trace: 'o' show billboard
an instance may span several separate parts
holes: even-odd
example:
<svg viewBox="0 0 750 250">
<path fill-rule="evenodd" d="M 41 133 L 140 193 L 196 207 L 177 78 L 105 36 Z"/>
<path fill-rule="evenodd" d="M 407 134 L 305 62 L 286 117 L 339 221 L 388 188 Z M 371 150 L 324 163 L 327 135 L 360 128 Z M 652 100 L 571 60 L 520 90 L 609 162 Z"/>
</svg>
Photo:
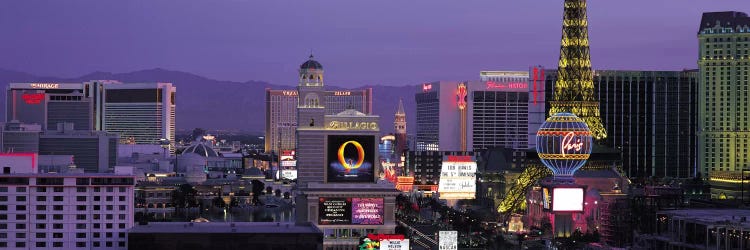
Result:
<svg viewBox="0 0 750 250">
<path fill-rule="evenodd" d="M 375 157 L 376 149 L 374 136 L 335 135 L 329 135 L 327 138 L 327 182 L 345 183 L 348 182 L 374 182 Z"/>
</svg>

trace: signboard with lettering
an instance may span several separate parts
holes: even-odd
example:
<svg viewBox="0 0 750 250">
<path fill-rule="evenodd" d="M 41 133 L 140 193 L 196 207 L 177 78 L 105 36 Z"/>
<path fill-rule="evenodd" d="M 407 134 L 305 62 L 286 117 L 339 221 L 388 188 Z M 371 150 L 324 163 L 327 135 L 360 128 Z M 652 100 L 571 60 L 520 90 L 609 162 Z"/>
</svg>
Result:
<svg viewBox="0 0 750 250">
<path fill-rule="evenodd" d="M 384 225 L 384 198 L 333 198 L 321 197 L 319 200 L 319 225 Z"/>
<path fill-rule="evenodd" d="M 394 234 L 369 234 L 365 237 L 361 237 L 358 249 L 363 250 L 373 249 L 378 250 L 409 250 L 409 239 L 406 239 L 404 235 Z"/>
<path fill-rule="evenodd" d="M 448 156 L 443 160 L 438 187 L 438 192 L 441 199 L 474 199 L 476 192 L 476 177 L 477 165 L 471 156 Z"/>
<path fill-rule="evenodd" d="M 458 248 L 458 232 L 456 231 L 439 231 L 438 238 L 439 238 L 438 243 L 439 241 L 439 250 L 457 250 Z"/>
<path fill-rule="evenodd" d="M 319 200 L 319 225 L 344 225 L 351 224 L 351 206 L 352 198 L 324 198 L 320 197 Z"/>
<path fill-rule="evenodd" d="M 330 121 L 327 125 L 328 130 L 329 129 L 354 130 L 378 130 L 378 124 L 375 122 L 363 122 L 341 121 Z"/>
<path fill-rule="evenodd" d="M 326 177 L 327 182 L 375 182 L 374 174 L 376 146 L 375 148 L 375 136 L 336 135 L 329 135 L 327 138 L 327 160 Z"/>
</svg>

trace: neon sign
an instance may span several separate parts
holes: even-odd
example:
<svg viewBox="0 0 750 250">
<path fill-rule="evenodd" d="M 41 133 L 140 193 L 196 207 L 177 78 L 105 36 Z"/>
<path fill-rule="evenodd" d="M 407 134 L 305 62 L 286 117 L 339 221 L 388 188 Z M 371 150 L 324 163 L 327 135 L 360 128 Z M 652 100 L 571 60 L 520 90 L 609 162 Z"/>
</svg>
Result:
<svg viewBox="0 0 750 250">
<path fill-rule="evenodd" d="M 334 96 L 350 96 L 351 94 L 351 92 L 349 91 L 335 91 L 334 94 Z"/>
<path fill-rule="evenodd" d="M 287 96 L 296 96 L 298 95 L 297 91 L 282 91 L 282 95 Z"/>
<path fill-rule="evenodd" d="M 447 156 L 447 161 L 450 162 L 471 162 L 473 161 L 471 157 L 472 156 Z"/>
<path fill-rule="evenodd" d="M 357 169 L 364 163 L 364 159 L 365 155 L 364 149 L 360 143 L 356 141 L 347 141 L 339 147 L 338 152 L 338 161 L 344 168 L 348 172 L 353 169 Z M 358 159 L 356 163 L 352 162 L 347 162 L 344 153 L 345 149 L 348 144 L 352 144 L 357 150 Z"/>
<path fill-rule="evenodd" d="M 33 94 L 24 94 L 23 93 L 22 98 L 26 104 L 40 104 L 45 97 L 46 96 L 42 93 L 35 93 Z"/>
<path fill-rule="evenodd" d="M 55 83 L 31 83 L 30 86 L 31 88 L 38 89 L 55 89 L 59 88 L 59 84 Z"/>
<path fill-rule="evenodd" d="M 336 121 L 332 121 L 328 123 L 328 128 L 333 129 L 358 130 L 378 130 L 378 124 L 375 122 L 356 122 Z"/>
<path fill-rule="evenodd" d="M 490 81 L 489 80 L 486 84 L 486 88 L 489 89 L 507 89 L 505 88 L 514 89 L 527 89 L 529 84 L 525 83 L 518 82 L 504 83 L 498 83 Z"/>
<path fill-rule="evenodd" d="M 561 153 L 564 157 L 565 156 L 567 151 L 572 149 L 576 151 L 576 152 L 580 152 L 583 146 L 583 141 L 582 143 L 581 138 L 575 138 L 575 132 L 572 132 L 572 131 L 567 133 L 564 137 L 562 141 L 561 148 Z M 575 139 L 575 142 L 572 141 Z"/>
<path fill-rule="evenodd" d="M 431 90 L 432 88 L 432 84 L 423 84 L 422 87 L 423 92 L 427 92 Z"/>
<path fill-rule="evenodd" d="M 467 105 L 466 101 L 467 93 L 466 85 L 462 83 L 460 84 L 459 84 L 457 92 L 457 104 L 459 109 L 461 110 L 465 109 Z"/>
</svg>

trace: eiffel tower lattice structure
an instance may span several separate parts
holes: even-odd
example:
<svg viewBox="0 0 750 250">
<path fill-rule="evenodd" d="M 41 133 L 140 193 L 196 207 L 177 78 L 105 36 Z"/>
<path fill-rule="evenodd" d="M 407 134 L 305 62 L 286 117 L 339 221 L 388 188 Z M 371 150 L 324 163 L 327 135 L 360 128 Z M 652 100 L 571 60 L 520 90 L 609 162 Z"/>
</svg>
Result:
<svg viewBox="0 0 750 250">
<path fill-rule="evenodd" d="M 553 99 L 550 103 L 549 116 L 561 112 L 573 113 L 585 121 L 592 133 L 593 138 L 597 140 L 606 138 L 607 134 L 600 117 L 599 101 L 594 98 L 593 72 L 591 65 L 589 44 L 586 0 L 565 0 L 563 22 L 562 37 L 559 62 Z"/>
</svg>

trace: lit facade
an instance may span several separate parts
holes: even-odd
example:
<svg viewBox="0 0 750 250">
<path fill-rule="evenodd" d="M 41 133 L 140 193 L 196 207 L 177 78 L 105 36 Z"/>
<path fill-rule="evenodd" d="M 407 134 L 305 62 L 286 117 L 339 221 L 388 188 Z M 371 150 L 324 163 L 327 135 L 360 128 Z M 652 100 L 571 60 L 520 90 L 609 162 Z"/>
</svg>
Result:
<svg viewBox="0 0 750 250">
<path fill-rule="evenodd" d="M 95 130 L 95 122 L 94 124 L 96 111 L 94 104 L 98 94 L 93 85 L 89 83 L 12 83 L 7 86 L 6 107 L 6 122 L 17 121 L 24 123 L 41 125 L 43 130 L 50 129 L 55 129 L 58 123 L 66 122 L 75 124 L 75 127 L 81 130 Z"/>
<path fill-rule="evenodd" d="M 629 178 L 659 177 L 690 178 L 696 176 L 697 118 L 697 104 L 698 72 L 694 70 L 676 71 L 642 71 L 596 70 L 593 77 L 595 98 L 600 100 L 600 117 L 607 131 L 607 138 L 603 140 L 605 145 L 622 151 L 623 170 Z M 548 89 L 554 89 L 556 82 L 555 69 L 547 70 L 545 83 Z M 553 93 L 547 93 L 549 99 Z"/>
<path fill-rule="evenodd" d="M 120 135 L 120 143 L 125 144 L 158 144 L 162 138 L 171 142 L 175 142 L 175 100 L 176 88 L 170 83 L 104 83 L 103 88 L 103 97 L 95 104 L 102 113 L 97 122 L 102 125 L 102 130 Z M 170 152 L 174 152 L 174 147 L 172 143 L 169 147 Z"/>
<path fill-rule="evenodd" d="M 716 172 L 737 171 L 748 168 L 750 161 L 748 154 L 748 145 L 750 141 L 750 103 L 748 99 L 748 89 L 750 85 L 750 18 L 745 13 L 735 12 L 715 12 L 703 14 L 697 35 L 699 42 L 699 53 L 698 64 L 700 71 L 698 94 L 698 163 L 699 171 L 709 176 Z"/>
<path fill-rule="evenodd" d="M 266 116 L 265 139 L 265 151 L 269 152 L 273 151 L 278 152 L 285 150 L 295 150 L 297 121 L 297 114 L 296 110 L 299 98 L 297 90 L 278 90 L 266 89 Z M 353 109 L 366 114 L 372 114 L 372 88 L 367 88 L 360 90 L 326 91 L 323 92 L 325 103 L 325 114 L 332 115 L 342 112 L 347 109 Z"/>
<path fill-rule="evenodd" d="M 133 226 L 133 199 L 135 176 L 131 174 L 37 174 L 36 154 L 0 155 L 1 160 L 6 164 L 0 178 L 0 228 L 4 237 L 0 238 L 0 247 L 12 249 L 44 249 L 48 248 L 71 249 L 127 249 L 127 230 Z"/>
<path fill-rule="evenodd" d="M 300 66 L 298 92 L 300 97 L 297 109 L 297 171 L 298 175 L 297 184 L 296 204 L 297 223 L 314 223 L 324 234 L 323 249 L 354 249 L 359 243 L 359 238 L 370 233 L 392 234 L 395 230 L 395 198 L 399 193 L 391 182 L 378 181 L 381 171 L 378 149 L 380 128 L 378 116 L 370 115 L 353 109 L 349 109 L 334 115 L 326 115 L 326 102 L 321 101 L 325 96 L 322 65 L 312 58 Z"/>
<path fill-rule="evenodd" d="M 535 84 L 530 84 L 529 72 L 504 72 L 502 77 L 497 76 L 489 77 L 484 73 L 481 77 L 488 79 L 498 79 L 489 81 L 449 82 L 439 82 L 427 83 L 418 85 L 418 92 L 415 96 L 417 108 L 417 125 L 416 151 L 474 151 L 491 147 L 528 148 L 529 144 L 530 127 L 543 123 L 543 115 L 529 117 L 533 107 L 537 105 L 543 110 L 544 104 L 543 99 L 534 101 L 534 97 L 544 96 L 542 88 L 534 88 Z"/>
</svg>

